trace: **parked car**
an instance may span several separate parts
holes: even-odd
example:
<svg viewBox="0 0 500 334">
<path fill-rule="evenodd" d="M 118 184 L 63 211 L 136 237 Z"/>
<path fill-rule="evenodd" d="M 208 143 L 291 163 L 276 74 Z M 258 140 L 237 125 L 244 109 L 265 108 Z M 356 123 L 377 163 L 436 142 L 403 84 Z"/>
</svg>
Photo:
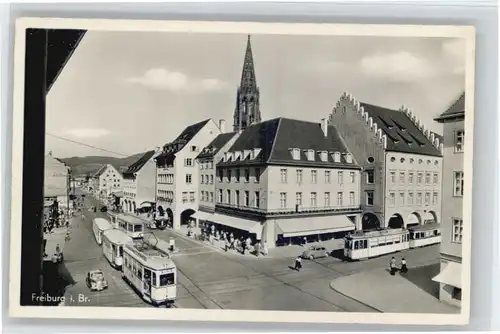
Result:
<svg viewBox="0 0 500 334">
<path fill-rule="evenodd" d="M 325 247 L 321 245 L 313 245 L 308 248 L 308 249 L 304 251 L 301 257 L 305 259 L 309 259 L 312 260 L 317 258 L 328 257 L 329 253 Z"/>
<path fill-rule="evenodd" d="M 100 209 L 101 212 L 107 212 L 108 211 L 107 206 L 102 206 Z"/>
<path fill-rule="evenodd" d="M 108 288 L 108 284 L 104 277 L 102 270 L 96 269 L 98 270 L 93 270 L 89 271 L 87 275 L 86 282 L 87 285 L 91 291 L 101 291 L 107 288 Z"/>
</svg>

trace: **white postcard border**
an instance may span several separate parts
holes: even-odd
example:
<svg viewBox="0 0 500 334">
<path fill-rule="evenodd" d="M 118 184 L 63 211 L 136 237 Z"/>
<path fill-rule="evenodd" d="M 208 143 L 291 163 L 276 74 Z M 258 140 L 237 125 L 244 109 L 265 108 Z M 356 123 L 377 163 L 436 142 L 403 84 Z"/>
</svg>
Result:
<svg viewBox="0 0 500 334">
<path fill-rule="evenodd" d="M 223 22 L 185 21 L 127 20 L 40 18 L 21 18 L 16 21 L 14 61 L 12 177 L 9 293 L 9 313 L 10 317 L 34 318 L 119 319 L 193 321 L 248 322 L 322 323 L 381 324 L 464 325 L 468 323 L 470 311 L 471 233 L 472 202 L 473 147 L 475 53 L 475 28 L 470 26 L 340 24 L 292 23 Z M 204 33 L 316 35 L 420 37 L 434 37 L 465 38 L 466 72 L 465 78 L 467 115 L 465 119 L 465 132 L 466 130 L 464 161 L 465 188 L 463 202 L 464 239 L 462 245 L 462 276 L 463 288 L 461 312 L 456 314 L 357 313 L 239 310 L 153 309 L 136 308 L 88 307 L 20 306 L 21 259 L 22 197 L 24 100 L 24 84 L 25 32 L 27 28 L 56 29 L 78 29 L 111 31 L 176 32 Z"/>
</svg>

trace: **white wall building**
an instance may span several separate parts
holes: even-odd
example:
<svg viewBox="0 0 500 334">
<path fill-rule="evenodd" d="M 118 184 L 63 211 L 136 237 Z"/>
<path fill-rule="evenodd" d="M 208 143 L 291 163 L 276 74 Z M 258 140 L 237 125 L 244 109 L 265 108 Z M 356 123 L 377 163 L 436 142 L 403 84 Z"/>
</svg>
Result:
<svg viewBox="0 0 500 334">
<path fill-rule="evenodd" d="M 139 209 L 149 207 L 155 202 L 156 196 L 156 164 L 154 160 L 156 155 L 160 153 L 160 150 L 150 150 L 129 166 L 123 174 L 123 187 L 122 208 L 124 212 L 135 213 Z"/>
<path fill-rule="evenodd" d="M 200 153 L 200 151 L 222 132 L 213 120 L 209 119 L 189 126 L 173 141 L 163 147 L 162 151 L 156 158 L 157 201 L 156 203 L 158 216 L 168 218 L 174 228 L 178 228 L 182 225 L 187 224 L 190 220 L 191 215 L 198 209 L 199 201 L 199 176 L 196 158 Z"/>
</svg>

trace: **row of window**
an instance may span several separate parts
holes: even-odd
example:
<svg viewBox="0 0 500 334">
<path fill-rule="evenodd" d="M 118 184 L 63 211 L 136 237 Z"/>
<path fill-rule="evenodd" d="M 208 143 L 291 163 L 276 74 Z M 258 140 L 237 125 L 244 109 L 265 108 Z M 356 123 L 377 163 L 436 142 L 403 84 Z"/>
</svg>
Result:
<svg viewBox="0 0 500 334">
<path fill-rule="evenodd" d="M 200 194 L 201 201 L 206 202 L 214 203 L 214 193 L 212 192 L 205 191 L 201 191 Z"/>
<path fill-rule="evenodd" d="M 423 184 L 424 178 L 423 180 L 424 174 L 423 172 L 413 173 L 415 172 L 408 172 L 408 177 L 407 184 L 412 185 L 415 179 L 415 174 L 417 175 L 416 180 L 416 184 L 419 185 Z M 426 172 L 425 175 L 425 184 L 429 185 L 430 184 L 439 184 L 439 173 L 434 173 Z M 399 172 L 399 184 L 406 184 L 406 172 Z M 396 171 L 390 171 L 390 180 L 393 184 L 397 183 L 396 176 Z"/>
<path fill-rule="evenodd" d="M 174 182 L 174 174 L 159 174 L 158 177 L 158 183 L 165 184 L 173 184 Z"/>
<path fill-rule="evenodd" d="M 241 205 L 240 200 L 241 196 L 239 190 L 228 190 L 224 191 L 223 189 L 218 189 L 218 194 L 217 203 L 221 203 L 239 206 Z M 253 192 L 251 199 L 249 191 L 243 191 L 243 206 L 249 207 L 260 208 L 260 192 L 258 191 Z"/>
<path fill-rule="evenodd" d="M 136 194 L 134 193 L 128 192 L 124 192 L 124 197 L 132 197 L 132 198 L 136 197 Z"/>
<path fill-rule="evenodd" d="M 213 184 L 214 180 L 214 176 L 212 175 L 204 174 L 200 176 L 202 177 L 201 178 L 200 183 L 203 184 Z"/>
<path fill-rule="evenodd" d="M 184 203 L 188 203 L 188 202 L 192 203 L 195 202 L 195 192 L 182 192 L 182 202 Z"/>
<path fill-rule="evenodd" d="M 280 169 L 280 179 L 281 183 L 288 183 L 288 169 Z M 314 184 L 318 183 L 318 170 L 310 170 L 310 184 Z M 296 184 L 303 184 L 303 174 L 304 174 L 302 169 L 296 169 Z M 324 173 L 324 178 L 323 183 L 327 184 L 331 184 L 332 175 L 331 171 L 327 170 Z M 344 171 L 337 171 L 337 184 L 344 184 Z M 355 172 L 349 172 L 349 183 L 356 183 L 356 176 Z"/>
<path fill-rule="evenodd" d="M 213 161 L 209 161 L 207 162 L 201 162 L 200 165 L 200 169 L 214 169 L 214 163 Z"/>
<path fill-rule="evenodd" d="M 258 191 L 253 192 L 252 198 L 249 191 L 243 191 L 227 189 L 227 190 L 218 189 L 218 203 L 221 203 L 239 206 L 241 205 L 251 207 L 260 208 L 260 192 Z M 280 208 L 289 208 L 288 193 L 284 192 L 280 192 Z M 309 207 L 318 207 L 318 192 L 311 192 L 309 196 Z M 323 203 L 323 207 L 332 207 L 331 194 L 330 192 L 324 192 Z M 344 206 L 344 192 L 337 192 L 336 207 L 340 207 Z M 295 192 L 295 205 L 303 206 L 303 192 Z M 213 193 L 211 192 L 201 191 L 202 200 L 207 201 L 213 201 Z M 349 205 L 352 206 L 356 205 L 355 196 L 355 192 L 349 192 Z M 243 201 L 241 204 L 241 192 L 243 196 Z"/>
<path fill-rule="evenodd" d="M 397 203 L 399 206 L 416 204 L 417 205 L 422 205 L 423 192 L 416 192 L 416 201 L 414 202 L 415 198 L 413 192 L 409 192 L 406 195 L 405 192 L 399 192 L 399 198 Z M 389 192 L 388 201 L 388 206 L 396 206 L 396 192 Z M 424 205 L 431 205 L 431 192 L 425 192 L 424 197 Z M 438 192 L 432 192 L 432 205 L 438 205 Z"/>
<path fill-rule="evenodd" d="M 409 161 L 410 164 L 412 164 L 416 162 L 415 158 L 410 158 Z M 389 161 L 393 163 L 396 162 L 396 157 L 391 157 Z M 406 158 L 403 157 L 399 159 L 401 163 L 405 163 L 406 162 Z M 427 159 L 426 163 L 428 164 L 426 165 L 431 165 L 432 163 L 433 162 L 429 159 Z M 423 164 L 423 159 L 418 159 L 418 164 Z M 434 165 L 438 165 L 439 163 L 439 161 L 438 160 L 434 160 Z"/>
<path fill-rule="evenodd" d="M 174 198 L 174 192 L 172 191 L 158 190 L 158 197 L 162 199 L 171 200 L 175 199 Z"/>
<path fill-rule="evenodd" d="M 223 182 L 225 181 L 229 183 L 233 180 L 233 169 L 218 169 L 218 181 Z M 241 169 L 235 169 L 235 182 L 240 182 L 243 177 L 243 182 L 247 183 L 250 182 L 251 170 L 247 168 L 243 170 L 243 175 L 241 175 Z M 260 181 L 261 172 L 260 168 L 253 168 L 254 183 L 259 183 Z"/>
</svg>

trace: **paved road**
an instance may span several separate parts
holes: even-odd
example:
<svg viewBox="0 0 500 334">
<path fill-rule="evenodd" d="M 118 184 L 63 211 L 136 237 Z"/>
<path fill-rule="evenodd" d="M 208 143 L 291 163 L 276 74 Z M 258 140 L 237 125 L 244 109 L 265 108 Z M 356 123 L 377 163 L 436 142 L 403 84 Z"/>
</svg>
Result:
<svg viewBox="0 0 500 334">
<path fill-rule="evenodd" d="M 344 262 L 332 257 L 303 262 L 304 269 L 297 273 L 290 269 L 295 257 L 277 259 L 245 257 L 217 251 L 208 246 L 202 246 L 193 240 L 182 238 L 170 230 L 153 232 L 159 237 L 166 240 L 174 236 L 179 252 L 172 257 L 183 277 L 189 277 L 189 282 L 184 284 L 197 297 L 203 296 L 205 308 L 216 308 L 274 310 L 344 311 L 357 312 L 374 312 L 375 310 L 368 306 L 337 293 L 329 288 L 332 279 L 370 269 L 387 267 L 392 255 L 358 262 Z M 430 264 L 439 262 L 439 246 L 434 246 L 415 250 L 410 250 L 394 255 L 398 257 L 405 256 L 410 267 Z"/>
<path fill-rule="evenodd" d="M 164 240 L 174 237 L 179 252 L 172 256 L 178 268 L 178 299 L 175 306 L 182 308 L 236 309 L 255 310 L 376 312 L 371 307 L 335 292 L 329 286 L 332 279 L 370 269 L 387 267 L 391 255 L 360 262 L 344 262 L 332 257 L 310 261 L 303 261 L 303 269 L 298 273 L 289 268 L 293 263 L 294 257 L 277 259 L 244 257 L 221 252 L 193 240 L 180 237 L 170 230 L 153 231 L 156 236 Z M 121 278 L 120 273 L 111 267 L 104 258 L 100 247 L 96 243 L 92 233 L 91 222 L 95 215 L 101 216 L 105 214 L 85 211 L 86 220 L 73 228 L 73 237 L 66 247 L 65 252 L 66 265 L 77 284 L 67 289 L 67 296 L 73 296 L 73 301 L 65 303 L 71 305 L 130 306 L 148 306 Z M 439 248 L 434 246 L 405 252 L 396 255 L 405 257 L 410 267 L 435 263 L 439 262 Z M 89 293 L 84 281 L 86 271 L 96 268 L 103 270 L 109 282 L 109 289 L 103 292 Z M 86 198 L 86 206 L 95 205 L 97 201 L 91 198 Z M 88 297 L 90 301 L 82 303 L 77 300 L 79 295 Z"/>
</svg>

